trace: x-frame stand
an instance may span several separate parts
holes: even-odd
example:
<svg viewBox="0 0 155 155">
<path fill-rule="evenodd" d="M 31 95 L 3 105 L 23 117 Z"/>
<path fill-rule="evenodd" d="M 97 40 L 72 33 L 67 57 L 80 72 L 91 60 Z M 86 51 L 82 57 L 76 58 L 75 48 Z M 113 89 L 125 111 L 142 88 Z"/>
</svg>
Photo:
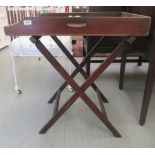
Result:
<svg viewBox="0 0 155 155">
<path fill-rule="evenodd" d="M 90 58 L 92 56 L 95 54 L 95 49 L 101 42 L 103 38 L 97 42 L 97 43 L 83 61 L 79 64 L 76 61 L 73 57 L 61 42 L 56 36 L 51 36 L 52 38 L 56 43 L 62 50 L 64 53 L 76 67 L 75 71 L 70 75 L 66 72 L 66 71 L 55 58 L 47 49 L 42 43 L 40 40 L 39 40 L 41 36 L 33 36 L 29 39 L 35 44 L 38 49 L 45 57 L 50 63 L 60 74 L 66 81 L 56 92 L 50 100 L 49 102 L 56 101 L 55 104 L 53 116 L 47 123 L 40 131 L 39 133 L 44 133 L 52 126 L 75 101 L 80 97 L 84 102 L 96 115 L 106 126 L 112 133 L 115 137 L 121 137 L 120 133 L 118 132 L 108 119 L 104 106 L 103 101 L 107 101 L 103 94 L 101 92 L 94 83 L 94 82 L 103 71 L 116 59 L 116 57 L 120 56 L 123 51 L 127 50 L 134 41 L 136 37 L 130 37 L 124 38 L 120 44 L 116 47 L 108 58 L 96 69 L 92 75 L 88 77 L 86 73 L 82 68 Z M 61 91 L 65 88 L 68 83 L 71 86 L 75 92 L 66 102 L 58 111 L 60 95 Z M 101 111 L 99 110 L 95 104 L 85 93 L 86 89 L 91 85 L 96 92 L 101 106 Z M 83 75 L 86 80 L 82 86 L 80 87 L 73 79 L 73 78 L 79 71 Z"/>
<path fill-rule="evenodd" d="M 77 69 L 71 74 L 71 77 L 74 78 L 77 74 L 77 73 L 81 72 L 81 73 L 86 80 L 89 76 L 87 74 L 82 68 L 85 64 L 85 62 L 89 59 L 90 59 L 91 56 L 94 55 L 95 50 L 100 44 L 104 38 L 99 39 L 99 40 L 96 44 L 92 49 L 92 52 L 83 63 L 80 64 L 82 65 L 79 65 L 72 55 L 69 52 L 66 48 L 57 37 L 53 36 L 51 36 L 52 38 L 65 54 L 72 63 Z M 59 91 L 63 91 L 68 84 L 67 82 L 64 82 L 62 85 L 51 98 L 48 102 L 48 103 L 52 103 L 56 97 L 56 96 L 58 92 Z M 92 83 L 92 87 L 97 93 L 97 89 L 101 97 L 103 102 L 106 103 L 108 103 L 108 101 L 102 93 L 97 87 L 94 83 Z"/>
</svg>

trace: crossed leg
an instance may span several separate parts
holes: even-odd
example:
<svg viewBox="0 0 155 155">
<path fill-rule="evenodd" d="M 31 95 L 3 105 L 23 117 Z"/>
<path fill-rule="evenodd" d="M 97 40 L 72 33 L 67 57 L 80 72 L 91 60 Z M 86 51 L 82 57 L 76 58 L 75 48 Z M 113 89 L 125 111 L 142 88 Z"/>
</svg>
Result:
<svg viewBox="0 0 155 155">
<path fill-rule="evenodd" d="M 120 133 L 118 132 L 110 122 L 105 114 L 100 111 L 93 102 L 84 92 L 98 77 L 113 61 L 116 57 L 120 55 L 121 53 L 122 52 L 128 48 L 131 43 L 135 40 L 131 37 L 121 42 L 115 49 L 111 54 L 98 68 L 85 82 L 80 88 L 78 85 L 72 78 L 52 55 L 40 41 L 37 37 L 32 37 L 31 40 L 45 57 L 50 63 L 50 64 L 54 66 L 54 67 L 61 75 L 72 87 L 75 91 L 75 94 L 70 98 L 68 100 L 61 108 L 60 110 L 56 112 L 54 116 L 49 121 L 40 131 L 40 133 L 45 133 L 61 116 L 76 100 L 78 97 L 82 97 L 81 98 L 84 102 L 96 115 L 107 127 L 113 134 L 113 135 L 117 137 L 121 137 Z"/>
<path fill-rule="evenodd" d="M 104 37 L 103 37 L 100 39 L 98 41 L 94 46 L 91 51 L 89 55 L 79 64 L 78 63 L 66 48 L 56 36 L 51 36 L 52 38 L 61 49 L 64 53 L 66 55 L 76 68 L 71 75 L 72 79 L 73 78 L 77 75 L 77 73 L 81 72 L 81 73 L 86 80 L 89 76 L 87 74 L 82 68 L 87 62 L 87 60 L 89 60 L 95 53 L 96 48 L 99 46 L 102 41 Z M 64 82 L 51 98 L 48 102 L 48 103 L 52 103 L 55 100 L 57 92 L 59 91 L 63 91 L 67 85 L 69 83 L 65 82 Z M 96 93 L 98 89 L 98 91 L 99 95 L 100 94 L 102 102 L 108 103 L 108 101 L 99 89 L 93 82 L 91 86 L 92 86 L 92 87 L 95 91 Z"/>
</svg>

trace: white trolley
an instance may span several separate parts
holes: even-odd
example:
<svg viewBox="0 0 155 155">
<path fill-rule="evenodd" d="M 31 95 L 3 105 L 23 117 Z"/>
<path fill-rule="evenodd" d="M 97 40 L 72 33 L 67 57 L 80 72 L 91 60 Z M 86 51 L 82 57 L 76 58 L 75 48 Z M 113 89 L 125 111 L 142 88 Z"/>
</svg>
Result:
<svg viewBox="0 0 155 155">
<path fill-rule="evenodd" d="M 13 72 L 15 85 L 14 90 L 15 88 L 16 93 L 21 94 L 22 92 L 20 87 L 19 87 L 17 75 L 16 70 L 15 59 L 21 57 L 38 57 L 38 60 L 40 60 L 42 55 L 41 54 L 31 41 L 29 40 L 29 36 L 17 37 L 19 36 L 11 36 L 10 51 L 12 62 L 13 68 Z M 15 6 L 8 7 L 10 6 L 6 7 L 8 20 L 9 25 L 17 23 L 22 20 L 23 20 L 28 17 L 34 17 L 38 16 L 43 13 L 48 13 L 65 12 L 65 7 L 54 7 L 46 6 L 48 7 L 25 6 Z M 42 42 L 45 44 L 49 51 L 51 51 L 54 56 L 63 56 L 63 54 L 61 50 L 59 49 L 55 43 L 50 37 L 45 36 L 41 38 Z M 64 43 L 68 50 L 72 53 L 71 37 L 69 36 L 59 36 L 60 40 Z M 69 73 L 71 73 L 71 63 L 69 62 L 68 61 Z M 71 90 L 70 86 L 69 88 L 68 86 L 69 90 Z M 71 13 L 71 8 L 69 10 Z"/>
</svg>

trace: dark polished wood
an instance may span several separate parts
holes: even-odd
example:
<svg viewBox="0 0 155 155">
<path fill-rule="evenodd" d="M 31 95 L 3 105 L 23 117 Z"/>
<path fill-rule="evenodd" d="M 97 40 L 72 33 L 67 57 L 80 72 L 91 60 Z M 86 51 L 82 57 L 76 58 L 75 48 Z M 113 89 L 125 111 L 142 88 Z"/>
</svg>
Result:
<svg viewBox="0 0 155 155">
<path fill-rule="evenodd" d="M 107 38 L 96 51 L 98 57 L 99 53 L 100 55 L 101 53 L 102 57 L 107 57 L 107 55 L 105 54 L 111 53 L 111 52 L 117 45 L 120 41 L 120 37 L 105 37 Z M 127 6 L 90 6 L 89 8 L 89 12 L 95 11 L 96 12 L 101 12 L 118 11 L 124 11 L 128 12 L 130 10 L 131 12 L 131 8 Z M 84 37 L 86 38 L 84 42 L 84 43 L 86 49 L 86 53 L 89 53 L 89 51 L 95 42 L 96 40 L 99 36 L 87 36 L 89 37 Z M 89 76 L 90 75 L 91 67 L 90 67 L 92 63 L 97 63 L 102 62 L 99 60 L 91 60 L 87 62 L 86 71 Z M 137 61 L 136 62 L 138 62 L 138 65 L 142 63 L 142 61 L 144 58 L 144 53 L 143 55 L 143 59 L 141 61 L 141 52 L 142 54 L 144 52 L 140 51 L 140 56 L 139 53 L 137 53 L 136 58 L 139 57 Z M 134 50 L 134 53 L 131 51 L 130 50 L 128 54 L 133 54 L 133 56 L 131 57 L 135 57 L 136 52 Z M 132 60 L 135 62 L 135 58 Z M 140 47 L 143 43 L 139 45 Z M 118 60 L 114 62 L 119 62 Z M 138 13 L 136 14 L 140 14 L 142 13 Z M 127 61 L 129 60 L 127 59 L 126 59 Z M 135 8 L 134 10 L 136 10 Z M 147 10 L 149 10 L 148 8 Z"/>
<path fill-rule="evenodd" d="M 108 13 L 94 13 L 93 12 L 94 16 L 92 16 L 88 13 L 82 14 L 84 13 L 79 13 L 72 16 L 68 13 L 65 13 L 65 16 L 60 16 L 60 14 L 53 16 L 44 16 L 28 18 L 24 19 L 30 22 L 28 25 L 24 25 L 24 22 L 22 21 L 17 24 L 12 25 L 7 27 L 5 27 L 5 31 L 6 35 L 35 35 L 33 36 L 42 35 L 74 35 L 97 36 L 95 35 L 101 36 L 105 35 L 106 36 L 147 36 L 149 32 L 149 29 L 151 21 L 150 17 L 133 14 L 127 13 L 111 12 L 114 14 Z M 71 24 L 75 26 L 68 26 L 68 24 Z M 80 26 L 81 24 L 86 25 L 84 26 Z"/>
<path fill-rule="evenodd" d="M 143 98 L 141 111 L 140 116 L 139 123 L 142 127 L 145 124 L 146 118 L 148 111 L 149 106 L 151 98 L 151 96 L 153 89 L 154 82 L 155 76 L 155 30 L 153 36 L 153 37 L 150 47 L 151 56 L 150 57 L 150 61 L 148 69 L 147 77 L 146 80 L 144 93 Z"/>
<path fill-rule="evenodd" d="M 150 22 L 151 24 L 150 17 L 144 16 L 122 12 L 110 12 L 112 13 L 99 14 L 95 14 L 92 18 L 89 13 L 87 14 L 76 14 L 70 16 L 70 14 L 50 16 L 51 15 L 45 15 L 38 17 L 32 18 L 28 18 L 27 25 L 24 25 L 23 22 L 7 27 L 5 27 L 5 33 L 8 35 L 32 35 L 31 40 L 36 46 L 39 50 L 49 62 L 59 73 L 64 79 L 72 88 L 75 92 L 66 102 L 58 111 L 58 109 L 60 94 L 61 89 L 56 92 L 56 105 L 53 116 L 45 125 L 40 131 L 40 133 L 45 133 L 63 114 L 76 100 L 80 97 L 84 102 L 96 115 L 105 125 L 112 133 L 115 137 L 121 137 L 121 135 L 112 124 L 107 117 L 102 101 L 101 96 L 102 94 L 94 83 L 97 78 L 105 71 L 114 60 L 130 47 L 133 42 L 135 41 L 135 37 L 129 37 L 132 36 L 146 36 L 149 32 Z M 116 36 L 125 36 L 119 44 L 113 51 L 105 61 L 96 69 L 92 75 L 88 77 L 86 73 L 82 68 L 90 57 L 96 52 L 92 49 L 90 53 L 79 65 L 65 47 L 55 35 L 85 35 Z M 50 35 L 57 45 L 61 48 L 64 53 L 75 66 L 76 68 L 72 75 L 70 76 L 63 67 L 56 59 L 47 49 L 42 43 L 39 39 L 43 35 Z M 99 110 L 93 101 L 87 96 L 85 92 L 90 85 L 97 92 L 100 104 L 101 104 L 101 110 Z M 86 80 L 80 87 L 73 78 L 79 71 L 82 74 Z M 66 85 L 65 83 L 61 86 L 62 90 Z M 100 43 L 100 39 L 99 42 L 92 48 L 94 48 Z"/>
<path fill-rule="evenodd" d="M 100 94 L 98 90 L 97 89 L 97 94 L 100 105 L 102 113 L 104 114 L 107 119 L 108 119 L 104 105 L 102 101 L 101 95 Z"/>
<path fill-rule="evenodd" d="M 55 104 L 53 112 L 53 117 L 55 115 L 58 110 L 59 106 L 60 96 L 61 94 L 60 89 L 57 93 L 55 101 Z"/>
<path fill-rule="evenodd" d="M 146 53 L 149 61 L 149 67 L 147 72 L 147 76 L 145 84 L 145 88 L 143 98 L 141 110 L 139 121 L 139 123 L 142 127 L 145 124 L 146 118 L 147 115 L 152 93 L 154 80 L 155 74 L 155 6 L 131 6 L 133 7 L 128 7 L 128 10 L 129 12 L 143 15 L 150 16 L 151 18 L 151 22 L 150 31 L 148 37 L 145 39 L 142 38 L 138 44 L 133 45 L 137 47 L 140 46 L 145 50 L 145 55 Z"/>
<path fill-rule="evenodd" d="M 126 61 L 127 55 L 127 51 L 125 51 L 122 55 L 121 62 L 120 70 L 120 74 L 119 78 L 120 76 L 119 85 L 119 89 L 122 90 L 124 86 L 124 82 L 125 70 Z"/>
</svg>

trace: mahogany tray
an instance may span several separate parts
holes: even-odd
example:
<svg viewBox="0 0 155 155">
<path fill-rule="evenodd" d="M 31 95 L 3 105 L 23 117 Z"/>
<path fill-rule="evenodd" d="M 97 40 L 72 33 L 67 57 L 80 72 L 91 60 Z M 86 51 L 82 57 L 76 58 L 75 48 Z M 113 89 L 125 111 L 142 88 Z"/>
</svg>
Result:
<svg viewBox="0 0 155 155">
<path fill-rule="evenodd" d="M 73 35 L 94 36 L 147 36 L 149 32 L 151 22 L 151 18 L 150 17 L 141 15 L 124 12 L 100 12 L 94 13 L 96 12 L 92 12 L 90 13 L 58 13 L 44 14 L 38 17 L 35 17 L 27 18 L 20 22 L 16 24 L 10 26 L 6 26 L 4 29 L 6 35 L 14 35 L 18 36 L 31 35 L 35 36 L 50 35 L 68 35 L 75 36 Z"/>
</svg>

